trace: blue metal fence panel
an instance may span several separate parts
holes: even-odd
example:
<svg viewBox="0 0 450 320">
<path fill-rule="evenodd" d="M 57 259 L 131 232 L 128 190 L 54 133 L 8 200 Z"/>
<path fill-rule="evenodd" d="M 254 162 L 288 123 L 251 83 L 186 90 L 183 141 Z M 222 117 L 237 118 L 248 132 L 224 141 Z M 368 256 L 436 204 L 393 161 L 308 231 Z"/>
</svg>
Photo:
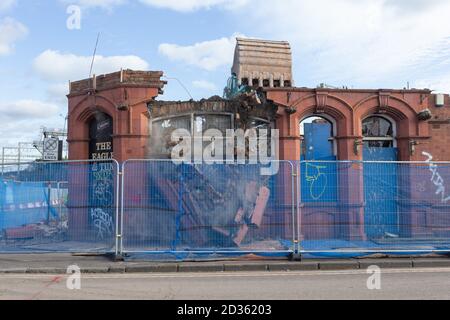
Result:
<svg viewBox="0 0 450 320">
<path fill-rule="evenodd" d="M 301 196 L 302 202 L 312 203 L 331 202 L 337 201 L 337 170 L 333 148 L 333 144 L 330 139 L 332 127 L 330 123 L 304 123 L 305 137 L 305 154 L 301 156 L 301 166 L 300 170 L 301 174 Z"/>
<path fill-rule="evenodd" d="M 0 252 L 40 253 L 45 252 L 97 252 L 101 253 L 116 252 L 116 215 L 118 208 L 116 198 L 118 166 L 116 161 L 80 162 L 61 162 L 55 163 L 37 162 L 15 166 L 10 165 L 4 167 L 4 172 L 0 178 Z M 109 174 L 102 173 L 101 168 L 110 170 Z"/>
<path fill-rule="evenodd" d="M 397 179 L 397 164 L 388 164 L 366 163 L 364 166 L 364 183 L 365 209 L 364 213 L 366 230 L 368 237 L 382 237 L 386 235 L 399 236 L 398 191 L 399 185 Z"/>
<path fill-rule="evenodd" d="M 336 201 L 324 202 L 312 202 L 300 199 L 299 209 L 300 213 L 299 237 L 302 238 L 301 247 L 303 252 L 316 257 L 338 257 L 361 256 L 377 253 L 395 254 L 450 253 L 450 163 L 441 163 L 425 162 L 411 163 L 397 162 L 343 161 L 335 162 L 338 184 Z M 310 188 L 301 177 L 300 188 Z M 393 157 L 394 151 L 390 150 L 385 156 Z M 305 171 L 305 163 L 300 163 L 299 167 Z"/>
<path fill-rule="evenodd" d="M 338 188 L 337 184 L 338 182 L 337 167 L 334 161 L 321 162 L 317 161 L 306 161 L 301 163 L 301 198 L 303 202 L 311 203 L 332 202 L 337 201 L 338 193 Z M 331 161 L 335 159 L 327 159 Z"/>
<path fill-rule="evenodd" d="M 292 164 L 280 162 L 276 176 L 261 176 L 261 165 L 213 164 L 176 164 L 170 161 L 129 161 L 124 166 L 123 239 L 123 250 L 125 254 L 147 253 L 174 254 L 177 258 L 184 257 L 186 253 L 221 254 L 236 255 L 247 253 L 275 254 L 280 253 L 285 256 L 292 251 L 292 242 L 294 235 L 293 222 L 295 211 L 294 204 Z M 286 240 L 290 240 L 291 245 L 286 247 Z"/>
<path fill-rule="evenodd" d="M 119 209 L 118 166 L 116 162 L 83 162 L 35 163 L 8 170 L 0 177 L 0 252 L 97 252 L 102 253 L 122 251 L 127 254 L 147 253 L 167 259 L 185 259 L 231 257 L 254 254 L 264 257 L 285 257 L 295 249 L 296 239 L 300 239 L 301 252 L 318 257 L 339 257 L 358 256 L 376 253 L 397 253 L 406 254 L 440 252 L 450 252 L 450 163 L 420 162 L 416 163 L 356 161 L 302 161 L 295 164 L 295 171 L 291 162 L 277 162 L 279 168 L 272 177 L 261 174 L 262 165 L 242 165 L 176 164 L 170 161 L 141 161 L 127 161 L 123 166 L 122 202 Z M 382 157 L 393 157 L 395 151 L 383 150 Z M 123 242 L 116 245 L 118 230 Z"/>
<path fill-rule="evenodd" d="M 1 181 L 0 184 L 2 185 L 1 192 L 2 202 L 0 217 L 0 230 L 8 228 L 18 227 L 29 222 L 38 223 L 47 219 L 48 213 L 48 200 L 49 198 L 47 186 L 42 183 L 29 183 L 31 182 L 20 183 L 12 181 Z"/>
</svg>

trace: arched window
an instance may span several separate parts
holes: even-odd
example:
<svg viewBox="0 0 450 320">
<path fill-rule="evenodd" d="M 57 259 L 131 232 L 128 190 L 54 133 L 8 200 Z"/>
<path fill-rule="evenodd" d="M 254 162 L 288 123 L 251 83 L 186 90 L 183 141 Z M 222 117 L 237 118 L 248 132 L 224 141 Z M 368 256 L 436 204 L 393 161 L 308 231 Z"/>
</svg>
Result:
<svg viewBox="0 0 450 320">
<path fill-rule="evenodd" d="M 301 148 L 301 198 L 303 202 L 336 202 L 338 198 L 337 185 L 337 171 L 336 158 L 337 152 L 336 139 L 337 127 L 334 119 L 326 115 L 311 115 L 306 117 L 300 122 Z"/>
<path fill-rule="evenodd" d="M 336 148 L 335 143 L 336 127 L 333 121 L 325 117 L 317 116 L 310 116 L 303 119 L 300 123 L 300 134 L 302 138 L 301 155 L 303 160 L 332 160 L 332 158 L 336 156 Z"/>
<path fill-rule="evenodd" d="M 393 123 L 390 119 L 380 116 L 372 116 L 363 120 L 362 127 L 364 146 L 367 148 L 391 148 L 395 147 L 395 128 Z"/>
</svg>

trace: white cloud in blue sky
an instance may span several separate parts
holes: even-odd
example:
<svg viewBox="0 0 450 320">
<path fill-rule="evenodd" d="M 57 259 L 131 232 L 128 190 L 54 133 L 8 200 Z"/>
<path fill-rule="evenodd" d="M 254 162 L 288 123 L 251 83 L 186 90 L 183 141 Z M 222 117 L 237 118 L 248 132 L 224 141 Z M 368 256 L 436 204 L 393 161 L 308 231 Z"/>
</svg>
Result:
<svg viewBox="0 0 450 320">
<path fill-rule="evenodd" d="M 51 103 L 28 99 L 23 100 L 19 100 L 14 102 L 0 104 L 0 112 L 2 116 L 11 119 L 23 118 L 27 119 L 38 118 L 43 119 L 51 117 L 57 114 L 58 110 L 58 106 Z"/>
<path fill-rule="evenodd" d="M 192 82 L 192 85 L 196 88 L 198 88 L 207 91 L 213 91 L 217 90 L 217 86 L 213 83 L 206 80 L 196 80 Z"/>
<path fill-rule="evenodd" d="M 16 42 L 24 38 L 28 33 L 28 29 L 21 23 L 9 17 L 5 17 L 7 18 L 0 19 L 0 55 L 6 55 L 12 53 Z"/>
<path fill-rule="evenodd" d="M 191 45 L 183 46 L 175 44 L 164 43 L 159 46 L 159 53 L 165 56 L 170 60 L 176 62 L 181 62 L 187 65 L 194 66 L 209 71 L 213 71 L 222 66 L 230 66 L 233 60 L 236 41 L 236 37 L 244 37 L 241 35 L 235 34 L 230 37 L 225 37 L 218 39 L 200 42 Z"/>
<path fill-rule="evenodd" d="M 263 0 L 255 0 L 254 9 L 250 11 L 245 20 L 254 25 L 259 21 L 271 21 L 260 25 L 261 31 L 270 37 L 280 37 L 292 43 L 297 70 L 296 77 L 297 83 L 308 77 L 315 82 L 331 82 L 336 85 L 361 86 L 404 86 L 408 81 L 413 82 L 427 73 L 431 62 L 428 53 L 442 51 L 442 42 L 450 38 L 450 25 L 449 21 L 450 1 L 432 0 L 399 1 L 387 0 L 345 0 L 341 1 L 327 0 L 304 1 L 284 0 L 282 6 L 265 6 Z M 446 73 L 450 71 L 447 65 Z M 445 89 L 450 90 L 450 85 Z"/>
<path fill-rule="evenodd" d="M 1 0 L 0 3 L 0 12 L 9 10 L 10 9 L 16 4 L 17 0 Z"/>
<path fill-rule="evenodd" d="M 36 107 L 57 106 L 59 112 L 49 112 L 46 119 L 21 121 L 0 120 L 0 127 L 7 128 L 5 134 L 0 133 L 0 146 L 38 134 L 40 125 L 63 125 L 63 119 L 56 113 L 66 113 L 67 81 L 87 77 L 97 33 L 101 33 L 94 73 L 100 74 L 125 68 L 162 70 L 170 77 L 179 79 L 192 95 L 197 99 L 221 93 L 230 72 L 236 35 L 243 34 L 252 37 L 289 41 L 293 48 L 295 82 L 299 86 L 315 86 L 322 82 L 337 86 L 342 85 L 358 88 L 403 88 L 407 82 L 416 87 L 426 87 L 450 93 L 450 0 L 252 0 L 50 0 L 46 1 L 0 0 L 0 102 L 2 108 L 21 109 L 22 113 L 33 115 L 36 110 L 29 107 L 31 102 L 36 102 Z M 81 30 L 66 29 L 66 9 L 69 4 L 79 4 L 82 8 Z M 186 92 L 178 82 L 170 80 L 161 99 L 188 99 Z M 27 134 L 23 133 L 23 127 L 27 127 Z"/>
<path fill-rule="evenodd" d="M 127 0 L 59 0 L 68 5 L 71 4 L 78 5 L 84 8 L 92 8 L 99 7 L 105 9 L 111 10 L 112 9 L 116 6 L 118 6 L 126 3 Z"/>
<path fill-rule="evenodd" d="M 50 81 L 72 81 L 82 79 L 88 77 L 92 60 L 92 56 L 80 56 L 69 53 L 63 53 L 53 50 L 46 50 L 34 59 L 33 66 L 35 71 L 43 80 Z M 96 55 L 95 60 L 95 71 L 97 75 L 109 73 L 124 69 L 145 70 L 149 69 L 149 64 L 140 57 L 131 55 L 125 56 L 113 56 L 105 57 L 101 55 Z"/>
<path fill-rule="evenodd" d="M 169 9 L 181 12 L 191 12 L 196 10 L 205 9 L 210 9 L 214 7 L 219 7 L 227 9 L 237 9 L 249 3 L 249 0 L 138 0 L 143 3 L 154 7 L 161 8 Z"/>
</svg>

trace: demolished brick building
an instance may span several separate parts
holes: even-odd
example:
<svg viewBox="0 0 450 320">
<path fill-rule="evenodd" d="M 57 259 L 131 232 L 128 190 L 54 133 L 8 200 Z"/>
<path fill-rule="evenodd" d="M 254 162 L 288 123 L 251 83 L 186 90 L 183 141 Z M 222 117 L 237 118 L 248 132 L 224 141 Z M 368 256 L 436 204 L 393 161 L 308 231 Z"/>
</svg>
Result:
<svg viewBox="0 0 450 320">
<path fill-rule="evenodd" d="M 436 161 L 450 161 L 450 96 L 434 94 L 428 89 L 340 89 L 323 86 L 316 88 L 295 88 L 292 76 L 292 54 L 288 42 L 238 39 L 232 72 L 235 80 L 227 89 L 227 99 L 216 97 L 199 101 L 167 102 L 156 100 L 167 83 L 161 79 L 164 73 L 126 70 L 71 83 L 69 98 L 69 156 L 71 160 L 102 158 L 113 158 L 122 163 L 129 159 L 170 159 L 170 143 L 168 139 L 173 128 L 182 128 L 193 131 L 198 124 L 221 130 L 253 127 L 279 130 L 279 160 L 304 161 L 425 161 L 431 158 Z M 313 232 L 307 227 L 300 233 L 306 238 L 336 238 L 343 233 L 350 239 L 366 239 L 368 231 L 363 226 L 368 214 L 364 196 L 365 182 L 363 176 L 344 174 L 334 182 L 333 191 L 309 195 L 300 200 L 302 226 L 317 225 Z M 390 205 L 395 206 L 395 212 L 411 212 L 404 224 L 410 229 L 398 231 L 405 234 L 419 234 L 433 229 L 428 225 L 438 225 L 443 213 L 450 210 L 449 203 L 443 203 L 440 208 L 422 203 L 403 208 L 393 201 Z M 236 233 L 222 232 L 236 244 L 241 244 L 243 235 Z M 80 211 L 73 219 L 78 223 L 88 223 L 88 215 Z M 136 194 L 146 193 L 140 186 L 145 184 L 144 177 L 137 177 Z M 289 213 L 265 213 L 265 219 L 271 219 L 276 214 L 285 215 L 280 221 L 288 219 Z M 241 208 L 234 208 L 228 219 L 235 220 Z M 256 187 L 262 194 L 267 184 L 263 182 Z M 346 230 L 336 228 L 336 224 L 346 224 Z M 407 193 L 414 197 L 417 191 L 407 189 Z M 252 200 L 256 202 L 258 191 L 253 192 Z M 426 187 L 433 188 L 433 181 L 429 181 Z M 439 233 L 450 231 L 437 228 Z M 345 195 L 341 194 L 338 190 L 347 190 Z M 419 220 L 425 224 L 419 227 Z M 148 237 L 149 230 L 142 237 Z"/>
</svg>

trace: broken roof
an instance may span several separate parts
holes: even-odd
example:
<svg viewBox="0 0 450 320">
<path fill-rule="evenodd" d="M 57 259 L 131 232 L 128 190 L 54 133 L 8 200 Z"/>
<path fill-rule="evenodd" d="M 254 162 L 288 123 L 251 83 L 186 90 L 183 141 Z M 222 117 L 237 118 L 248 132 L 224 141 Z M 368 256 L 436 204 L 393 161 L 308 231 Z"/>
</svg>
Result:
<svg viewBox="0 0 450 320">
<path fill-rule="evenodd" d="M 75 95 L 84 94 L 88 91 L 94 89 L 99 91 L 104 90 L 112 89 L 120 86 L 124 87 L 128 86 L 150 88 L 158 88 L 161 94 L 163 88 L 168 82 L 161 80 L 163 73 L 162 71 L 138 71 L 127 69 L 116 72 L 97 76 L 95 75 L 91 78 L 81 80 L 70 83 L 70 95 Z"/>
</svg>

